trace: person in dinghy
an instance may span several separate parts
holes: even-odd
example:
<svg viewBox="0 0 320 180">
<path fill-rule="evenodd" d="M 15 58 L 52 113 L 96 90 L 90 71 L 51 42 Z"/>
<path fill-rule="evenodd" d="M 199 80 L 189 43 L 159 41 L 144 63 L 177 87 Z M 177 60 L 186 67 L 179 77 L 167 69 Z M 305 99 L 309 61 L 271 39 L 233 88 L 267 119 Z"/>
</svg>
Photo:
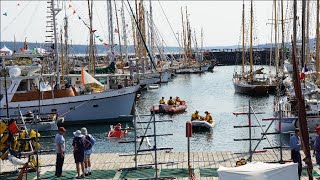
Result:
<svg viewBox="0 0 320 180">
<path fill-rule="evenodd" d="M 195 113 L 193 113 L 191 117 L 191 121 L 198 120 L 203 120 L 203 117 L 200 116 L 198 111 L 196 109 Z"/>
<path fill-rule="evenodd" d="M 210 113 L 207 111 L 205 111 L 206 116 L 205 116 L 204 120 L 211 124 L 214 122 L 212 117 Z"/>
</svg>

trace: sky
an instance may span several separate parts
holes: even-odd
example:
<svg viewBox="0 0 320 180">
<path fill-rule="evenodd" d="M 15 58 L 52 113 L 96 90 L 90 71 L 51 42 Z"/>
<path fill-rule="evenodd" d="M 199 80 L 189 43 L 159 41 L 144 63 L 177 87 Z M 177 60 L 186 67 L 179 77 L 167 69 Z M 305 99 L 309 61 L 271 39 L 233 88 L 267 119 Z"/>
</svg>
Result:
<svg viewBox="0 0 320 180">
<path fill-rule="evenodd" d="M 182 31 L 181 16 L 181 7 L 185 8 L 187 6 L 192 31 L 196 31 L 196 37 L 199 44 L 201 40 L 201 28 L 203 28 L 203 42 L 204 46 L 220 46 L 239 45 L 241 37 L 242 1 L 164 1 L 152 0 L 153 14 L 154 22 L 164 40 L 163 44 L 167 46 L 179 46 L 175 36 L 178 32 L 180 35 Z M 24 41 L 25 36 L 29 42 L 45 42 L 46 31 L 47 1 L 5 1 L 1 0 L 1 41 L 13 41 L 15 35 L 17 41 Z M 88 44 L 89 31 L 82 21 L 89 23 L 88 18 L 87 1 L 69 1 L 58 0 L 59 8 L 64 8 L 58 13 L 57 19 L 59 32 L 63 25 L 63 19 L 66 13 L 69 20 L 69 39 L 72 40 L 72 44 Z M 257 38 L 254 40 L 262 44 L 270 42 L 271 26 L 267 24 L 272 17 L 272 0 L 267 1 L 260 1 L 254 2 L 254 20 L 255 28 L 254 33 Z M 107 20 L 107 8 L 106 1 L 95 0 L 93 11 L 93 29 L 97 30 L 94 34 L 99 37 L 96 40 L 97 44 L 108 43 Z M 128 5 L 126 1 L 125 15 L 126 19 L 128 37 L 132 37 L 132 25 L 129 16 Z M 245 0 L 246 10 L 246 16 L 249 17 L 250 2 Z M 173 29 L 173 33 L 161 9 L 161 5 Z M 149 12 L 149 0 L 145 1 L 145 9 Z M 117 9 L 119 10 L 121 6 L 121 0 L 116 0 Z M 119 24 L 121 24 L 120 11 L 118 11 Z M 132 38 L 129 38 L 129 44 L 133 44 Z M 134 1 L 130 1 L 134 9 Z M 115 41 L 119 35 L 115 33 Z M 114 26 L 116 29 L 116 24 L 114 21 Z M 122 29 L 119 33 L 122 34 Z"/>
</svg>

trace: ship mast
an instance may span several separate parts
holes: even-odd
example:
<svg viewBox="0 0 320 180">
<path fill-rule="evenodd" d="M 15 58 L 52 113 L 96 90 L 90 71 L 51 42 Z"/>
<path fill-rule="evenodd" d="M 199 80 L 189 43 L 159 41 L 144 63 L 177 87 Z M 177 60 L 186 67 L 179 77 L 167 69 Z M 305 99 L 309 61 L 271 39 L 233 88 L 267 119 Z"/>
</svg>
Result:
<svg viewBox="0 0 320 180">
<path fill-rule="evenodd" d="M 113 28 L 113 22 L 112 9 L 111 0 L 107 0 L 107 4 L 108 20 L 108 27 L 109 27 L 108 29 L 110 46 L 111 56 L 111 61 L 109 62 L 113 62 L 115 59 L 114 43 Z"/>
<path fill-rule="evenodd" d="M 316 25 L 316 82 L 318 81 L 319 73 L 318 75 L 319 71 L 319 14 L 320 2 L 319 2 L 320 0 L 317 0 L 317 10 Z"/>
<path fill-rule="evenodd" d="M 245 57 L 245 42 L 244 44 L 245 38 L 244 36 L 245 32 L 245 27 L 244 29 L 245 23 L 245 7 L 244 0 L 243 1 L 243 5 L 242 20 L 242 75 L 244 75 L 244 71 Z"/>
<path fill-rule="evenodd" d="M 90 36 L 89 43 L 89 52 L 88 67 L 88 71 L 89 73 L 94 75 L 95 73 L 95 62 L 94 57 L 93 40 L 93 30 L 92 26 L 93 8 L 93 0 L 89 0 L 87 1 L 88 3 L 89 21 L 89 31 Z"/>
<path fill-rule="evenodd" d="M 58 53 L 57 33 L 56 20 L 56 15 L 62 10 L 58 8 L 55 8 L 54 1 L 55 0 L 51 0 L 52 8 L 51 10 L 53 15 L 53 23 L 54 39 L 54 57 L 56 64 L 56 75 L 57 73 L 56 88 L 59 89 L 60 89 L 60 61 Z"/>
<path fill-rule="evenodd" d="M 253 23 L 253 4 L 252 0 L 251 0 L 251 4 L 250 17 L 250 69 L 251 79 L 252 81 L 252 77 L 253 73 L 252 75 L 253 67 L 252 67 L 253 65 L 253 53 L 252 46 L 253 36 L 252 38 L 253 34 L 253 27 L 252 29 Z"/>
<path fill-rule="evenodd" d="M 126 27 L 127 29 L 126 25 L 124 11 L 124 0 L 122 0 L 121 13 L 122 20 L 123 32 L 124 49 L 125 57 L 125 62 L 128 62 L 128 51 L 127 38 Z"/>
<path fill-rule="evenodd" d="M 153 23 L 153 19 L 152 0 L 149 0 L 150 10 L 149 9 L 150 13 L 150 16 L 149 14 L 150 18 L 150 53 L 152 57 L 153 58 L 154 58 L 154 32 Z M 153 60 L 153 59 L 149 59 L 152 60 Z M 151 65 L 150 67 L 152 67 Z"/>
<path fill-rule="evenodd" d="M 274 22 L 275 38 L 275 63 L 276 73 L 276 77 L 278 76 L 279 70 L 279 59 L 278 55 L 279 57 L 278 46 L 278 33 L 277 29 L 278 31 L 277 26 L 277 0 L 274 0 Z"/>
</svg>

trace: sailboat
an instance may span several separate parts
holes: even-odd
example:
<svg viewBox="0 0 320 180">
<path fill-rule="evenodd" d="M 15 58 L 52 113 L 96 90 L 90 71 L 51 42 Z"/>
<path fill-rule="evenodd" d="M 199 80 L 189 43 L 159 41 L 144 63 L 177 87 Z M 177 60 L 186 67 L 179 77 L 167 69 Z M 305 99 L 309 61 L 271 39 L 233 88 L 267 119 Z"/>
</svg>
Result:
<svg viewBox="0 0 320 180">
<path fill-rule="evenodd" d="M 253 57 L 252 46 L 252 42 L 253 36 L 252 38 L 253 30 L 252 32 L 253 19 L 252 21 L 253 15 L 253 11 L 252 0 L 251 0 L 251 4 L 250 31 L 250 69 L 249 73 L 244 71 L 245 59 L 245 54 L 244 35 L 245 31 L 244 30 L 244 26 L 245 6 L 243 1 L 242 23 L 242 70 L 240 74 L 236 72 L 234 73 L 233 78 L 233 82 L 235 90 L 235 92 L 254 96 L 267 95 L 268 91 L 268 80 L 267 75 L 263 72 L 263 68 L 253 71 Z"/>
<path fill-rule="evenodd" d="M 108 77 L 108 82 L 113 82 L 117 84 L 108 83 L 105 85 L 98 83 L 96 79 L 83 70 L 81 75 L 65 76 L 71 80 L 62 87 L 61 83 L 59 66 L 57 65 L 56 73 L 45 74 L 36 72 L 33 69 L 25 75 L 21 74 L 19 66 L 11 68 L 9 72 L 4 71 L 0 80 L 1 89 L 0 116 L 3 117 L 7 111 L 10 116 L 18 116 L 18 107 L 20 107 L 21 113 L 24 114 L 29 110 L 35 113 L 47 114 L 56 113 L 60 116 L 64 116 L 66 124 L 76 124 L 102 122 L 123 121 L 131 121 L 131 119 L 120 117 L 130 115 L 139 86 L 129 82 L 122 78 L 123 82 L 115 81 L 118 77 L 112 76 Z M 53 13 L 53 22 L 55 46 L 57 47 L 57 37 L 55 21 L 58 9 L 54 8 L 54 1 L 52 0 L 50 6 Z M 58 50 L 55 48 L 55 56 L 56 63 L 59 64 Z"/>
</svg>

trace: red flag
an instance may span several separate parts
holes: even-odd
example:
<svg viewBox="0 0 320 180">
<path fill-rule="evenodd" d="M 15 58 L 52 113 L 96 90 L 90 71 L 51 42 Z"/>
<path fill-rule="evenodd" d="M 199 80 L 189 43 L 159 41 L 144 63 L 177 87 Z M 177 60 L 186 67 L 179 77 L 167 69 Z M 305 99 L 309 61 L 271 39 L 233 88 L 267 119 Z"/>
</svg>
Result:
<svg viewBox="0 0 320 180">
<path fill-rule="evenodd" d="M 108 46 L 110 44 L 104 43 L 103 44 L 104 46 Z"/>
<path fill-rule="evenodd" d="M 77 11 L 73 10 L 73 14 L 77 13 L 75 12 Z"/>
<path fill-rule="evenodd" d="M 300 80 L 304 79 L 305 77 L 305 75 L 308 70 L 305 64 L 300 75 Z"/>
</svg>

